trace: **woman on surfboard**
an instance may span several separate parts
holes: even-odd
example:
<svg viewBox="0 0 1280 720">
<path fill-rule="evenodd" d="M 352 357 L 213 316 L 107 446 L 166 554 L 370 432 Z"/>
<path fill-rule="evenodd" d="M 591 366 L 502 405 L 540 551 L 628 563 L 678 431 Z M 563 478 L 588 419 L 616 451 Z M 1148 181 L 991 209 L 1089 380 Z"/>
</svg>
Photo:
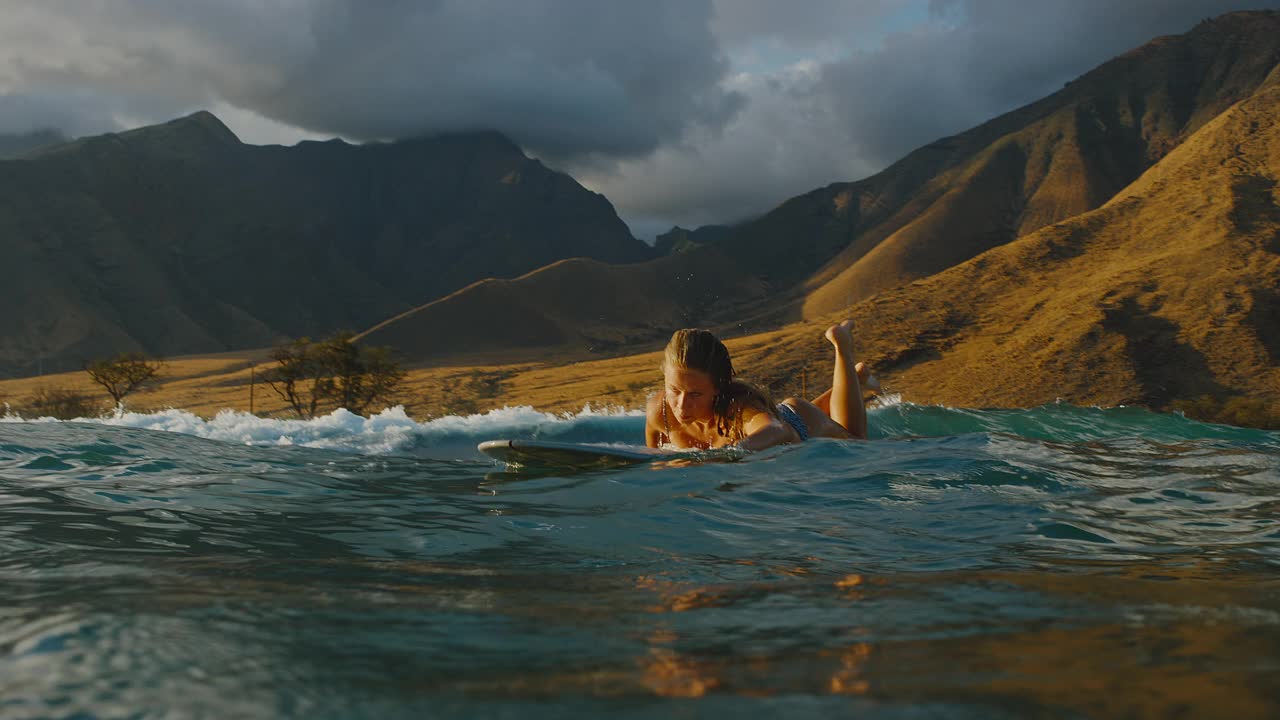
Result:
<svg viewBox="0 0 1280 720">
<path fill-rule="evenodd" d="M 801 442 L 811 437 L 866 438 L 866 417 L 862 388 L 866 366 L 853 360 L 852 319 L 830 327 L 824 335 L 834 346 L 835 360 L 832 388 L 811 402 L 791 396 L 775 406 L 766 391 L 736 379 L 727 348 L 709 330 L 685 329 L 675 332 L 665 349 L 663 365 L 664 389 L 650 398 L 646 411 L 646 444 L 651 447 L 670 445 L 687 448 L 712 448 L 734 445 L 751 451 L 783 444 Z"/>
</svg>

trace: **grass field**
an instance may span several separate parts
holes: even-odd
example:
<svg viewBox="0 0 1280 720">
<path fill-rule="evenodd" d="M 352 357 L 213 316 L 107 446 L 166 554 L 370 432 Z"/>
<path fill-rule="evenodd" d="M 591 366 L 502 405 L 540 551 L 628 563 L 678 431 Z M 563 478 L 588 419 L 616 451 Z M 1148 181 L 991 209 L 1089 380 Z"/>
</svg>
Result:
<svg viewBox="0 0 1280 720">
<path fill-rule="evenodd" d="M 403 404 L 410 415 L 420 419 L 455 414 L 470 414 L 507 406 L 528 405 L 543 411 L 578 411 L 585 406 L 641 408 L 647 395 L 659 387 L 661 352 L 656 350 L 622 357 L 576 362 L 558 362 L 555 358 L 508 364 L 498 362 L 445 364 L 438 366 L 411 368 L 392 404 Z M 262 380 L 273 366 L 268 349 L 167 359 L 157 378 L 125 399 L 128 410 L 151 411 L 177 407 L 208 418 L 225 409 L 252 411 L 262 416 L 292 416 L 289 406 Z M 802 327 L 727 340 L 742 376 L 770 387 L 780 397 L 790 394 L 818 394 L 829 384 L 831 365 L 830 350 L 817 329 L 808 327 L 810 339 L 801 341 Z M 25 416 L 32 397 L 40 390 L 68 390 L 88 396 L 106 412 L 111 399 L 83 371 L 0 381 L 0 400 Z M 801 343 L 808 348 L 809 367 L 793 368 L 772 351 L 780 345 Z"/>
</svg>

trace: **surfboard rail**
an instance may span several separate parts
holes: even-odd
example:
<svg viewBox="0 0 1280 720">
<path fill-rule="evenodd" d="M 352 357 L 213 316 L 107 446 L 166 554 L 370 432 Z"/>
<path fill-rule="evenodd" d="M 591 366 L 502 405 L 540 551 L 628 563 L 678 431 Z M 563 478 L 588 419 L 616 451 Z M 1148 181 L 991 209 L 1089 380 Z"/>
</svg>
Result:
<svg viewBox="0 0 1280 720">
<path fill-rule="evenodd" d="M 487 456 L 511 465 L 523 466 L 583 469 L 621 466 L 655 461 L 680 455 L 676 452 L 639 446 L 598 443 L 580 443 L 538 440 L 499 439 L 481 442 L 476 448 Z"/>
</svg>

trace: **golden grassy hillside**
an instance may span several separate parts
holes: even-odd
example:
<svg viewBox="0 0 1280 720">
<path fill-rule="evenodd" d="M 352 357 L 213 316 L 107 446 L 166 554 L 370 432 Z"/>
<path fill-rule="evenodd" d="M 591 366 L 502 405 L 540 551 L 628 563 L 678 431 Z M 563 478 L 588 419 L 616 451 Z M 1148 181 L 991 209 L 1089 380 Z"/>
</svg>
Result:
<svg viewBox="0 0 1280 720">
<path fill-rule="evenodd" d="M 1031 405 L 1062 398 L 1078 403 L 1114 404 L 1137 403 L 1159 408 L 1178 398 L 1243 394 L 1280 402 L 1280 93 L 1279 68 L 1257 93 L 1215 118 L 1102 208 L 1041 230 L 952 269 L 858 304 L 852 313 L 863 320 L 860 334 L 877 364 L 908 394 L 956 406 Z M 798 365 L 800 357 L 779 362 Z"/>
<path fill-rule="evenodd" d="M 546 356 L 539 360 L 482 364 L 444 362 L 438 366 L 413 368 L 393 402 L 403 404 L 410 415 L 422 419 L 447 415 L 483 412 L 505 406 L 528 405 L 548 412 L 579 411 L 585 406 L 637 409 L 642 406 L 646 395 L 659 387 L 661 353 L 656 351 L 620 357 L 577 362 Z M 177 407 L 208 418 L 225 409 L 249 411 L 253 367 L 253 410 L 261 416 L 292 417 L 289 407 L 261 381 L 272 365 L 264 351 L 169 359 L 156 380 L 125 399 L 129 411 L 153 411 Z M 787 333 L 768 333 L 727 340 L 736 361 L 752 379 L 768 385 L 781 395 L 819 392 L 831 372 L 829 348 L 818 332 L 803 333 L 804 328 L 793 328 Z M 110 403 L 104 392 L 92 383 L 84 372 L 68 372 L 40 377 L 0 380 L 0 403 L 7 403 L 26 418 L 39 414 L 29 410 L 33 396 L 40 390 L 69 390 L 83 395 L 94 407 L 94 413 L 106 412 Z M 769 360 L 781 342 L 798 342 L 812 354 L 813 367 L 792 376 L 790 369 Z"/>
<path fill-rule="evenodd" d="M 938 155 L 951 155 L 921 186 L 894 183 L 881 190 L 882 179 L 829 188 L 830 215 L 864 219 L 850 229 L 852 242 L 803 284 L 802 317 L 815 318 L 880 292 L 938 272 L 1035 230 L 1099 207 L 1225 109 L 1254 92 L 1280 60 L 1280 12 L 1233 13 L 1202 24 L 1185 35 L 1160 38 L 1103 65 L 1042 100 L 912 154 L 901 164 L 925 166 Z M 894 166 L 883 174 L 919 175 L 923 170 Z M 848 208 L 853 202 L 873 212 L 854 213 Z"/>
<path fill-rule="evenodd" d="M 389 320 L 359 335 L 359 341 L 372 345 L 389 345 L 416 363 L 438 362 L 442 357 L 456 363 L 460 358 L 501 363 L 552 355 L 562 360 L 587 359 L 650 347 L 674 328 L 713 320 L 726 309 L 726 297 L 741 301 L 764 296 L 764 287 L 727 256 L 709 247 L 636 265 L 616 266 L 580 258 L 561 261 L 512 280 L 485 280 Z"/>
</svg>

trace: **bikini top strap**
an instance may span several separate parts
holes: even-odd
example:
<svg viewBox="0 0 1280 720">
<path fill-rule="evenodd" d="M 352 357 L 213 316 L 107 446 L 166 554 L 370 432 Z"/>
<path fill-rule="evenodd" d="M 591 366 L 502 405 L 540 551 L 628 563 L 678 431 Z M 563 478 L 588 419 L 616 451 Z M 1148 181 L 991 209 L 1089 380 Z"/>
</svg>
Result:
<svg viewBox="0 0 1280 720">
<path fill-rule="evenodd" d="M 661 411 L 662 415 L 664 430 L 663 434 L 665 442 L 670 443 L 670 438 L 669 425 L 667 415 L 667 404 L 665 400 L 665 392 L 660 397 L 660 401 L 662 405 Z"/>
</svg>

